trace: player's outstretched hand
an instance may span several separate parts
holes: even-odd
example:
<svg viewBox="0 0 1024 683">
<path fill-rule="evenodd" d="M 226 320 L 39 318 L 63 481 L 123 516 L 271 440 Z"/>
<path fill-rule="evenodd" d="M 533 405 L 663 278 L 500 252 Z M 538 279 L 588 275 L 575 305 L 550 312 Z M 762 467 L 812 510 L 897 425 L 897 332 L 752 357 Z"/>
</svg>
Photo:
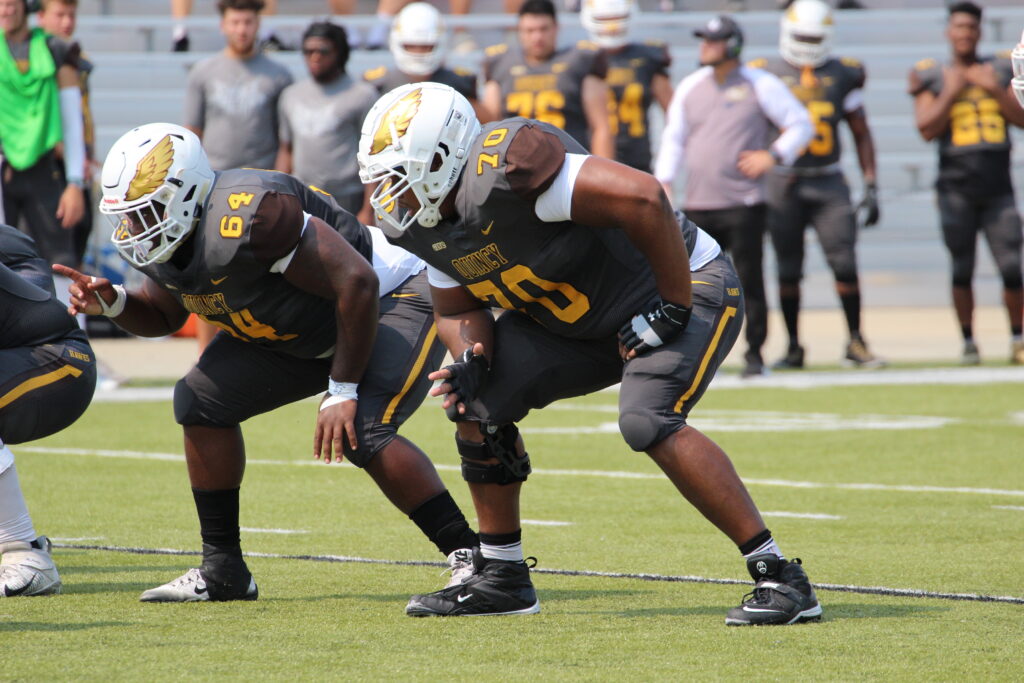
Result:
<svg viewBox="0 0 1024 683">
<path fill-rule="evenodd" d="M 314 457 L 328 463 L 332 462 L 332 452 L 334 460 L 340 463 L 343 459 L 343 440 L 347 439 L 349 447 L 354 451 L 358 446 L 358 442 L 355 429 L 355 420 L 358 404 L 358 400 L 345 400 L 320 409 L 318 414 L 314 439 Z M 325 394 L 321 404 L 331 398 L 330 394 Z"/>
<path fill-rule="evenodd" d="M 466 404 L 476 398 L 485 383 L 489 367 L 483 344 L 476 342 L 471 349 L 466 349 L 462 355 L 453 363 L 429 374 L 428 378 L 436 383 L 430 392 L 431 396 L 444 396 L 443 407 L 449 419 L 455 421 L 466 412 Z"/>
<path fill-rule="evenodd" d="M 82 313 L 89 315 L 101 315 L 105 309 L 98 298 L 102 296 L 104 302 L 109 306 L 117 299 L 117 295 L 112 285 L 108 279 L 89 276 L 67 266 L 56 264 L 52 266 L 54 272 L 71 280 L 68 290 L 70 295 L 70 304 L 67 311 L 73 316 Z"/>
</svg>

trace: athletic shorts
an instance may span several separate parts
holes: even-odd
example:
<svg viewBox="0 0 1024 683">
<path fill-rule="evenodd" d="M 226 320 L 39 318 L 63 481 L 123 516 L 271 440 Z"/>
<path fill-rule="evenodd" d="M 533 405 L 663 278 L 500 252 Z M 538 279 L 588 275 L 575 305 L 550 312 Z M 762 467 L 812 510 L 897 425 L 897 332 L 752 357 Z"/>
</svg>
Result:
<svg viewBox="0 0 1024 683">
<path fill-rule="evenodd" d="M 425 271 L 408 280 L 393 292 L 381 298 L 378 330 L 368 366 L 358 388 L 359 395 L 356 425 L 359 450 L 352 453 L 346 441 L 344 455 L 357 466 L 365 466 L 371 457 L 394 438 L 398 429 L 421 404 L 431 384 L 425 375 L 439 367 L 445 352 L 437 337 Z M 175 416 L 179 424 L 232 427 L 253 416 L 326 391 L 331 359 L 304 359 L 218 333 L 205 351 L 197 364 L 175 387 Z"/>
<path fill-rule="evenodd" d="M 619 400 L 620 422 L 631 434 L 623 434 L 634 451 L 646 450 L 684 426 L 689 412 L 702 396 L 718 368 L 734 344 L 742 324 L 744 309 L 741 285 L 729 258 L 723 254 L 693 274 L 693 313 L 684 334 L 623 364 L 619 356 L 616 336 L 595 340 L 581 340 L 557 336 L 524 314 L 514 311 L 504 312 L 495 323 L 493 360 L 483 392 L 467 406 L 469 419 L 504 424 L 522 420 L 532 409 L 541 408 L 557 400 L 588 394 L 622 381 Z"/>
<path fill-rule="evenodd" d="M 88 342 L 77 340 L 66 340 L 32 347 L 19 347 L 0 350 L 0 438 L 9 445 L 40 439 L 58 432 L 69 426 L 85 412 L 92 398 L 96 382 L 96 360 Z"/>
</svg>

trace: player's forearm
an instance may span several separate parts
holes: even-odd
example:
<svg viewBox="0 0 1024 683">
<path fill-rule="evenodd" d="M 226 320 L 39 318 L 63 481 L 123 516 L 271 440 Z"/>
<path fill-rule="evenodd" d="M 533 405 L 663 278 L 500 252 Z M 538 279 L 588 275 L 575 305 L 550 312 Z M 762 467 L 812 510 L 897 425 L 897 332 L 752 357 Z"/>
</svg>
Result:
<svg viewBox="0 0 1024 683">
<path fill-rule="evenodd" d="M 944 91 L 931 101 L 915 106 L 915 122 L 920 133 L 926 141 L 930 141 L 940 136 L 949 124 L 949 116 L 952 105 L 955 100 L 955 93 Z"/>
<path fill-rule="evenodd" d="M 858 131 L 854 133 L 855 145 L 859 163 L 865 183 L 872 183 L 876 182 L 877 173 L 875 148 L 870 130 L 866 128 L 862 131 Z"/>
<path fill-rule="evenodd" d="M 475 343 L 483 343 L 485 355 L 490 359 L 493 352 L 493 332 L 494 318 L 490 310 L 485 308 L 480 308 L 448 316 L 435 313 L 435 318 L 439 337 L 453 357 L 457 357 L 468 348 L 472 348 Z"/>
<path fill-rule="evenodd" d="M 378 287 L 375 276 L 371 269 L 372 282 L 361 275 L 354 275 L 338 295 L 338 304 L 336 308 L 336 320 L 337 334 L 330 375 L 335 381 L 358 383 L 362 377 L 368 364 L 376 336 L 379 302 L 377 295 Z"/>
<path fill-rule="evenodd" d="M 111 318 L 119 327 L 136 336 L 145 337 L 162 337 L 173 333 L 180 329 L 187 318 L 188 313 L 182 309 L 180 315 L 170 315 L 150 302 L 144 291 L 140 290 L 127 291 L 124 309 L 120 315 Z"/>
<path fill-rule="evenodd" d="M 630 240 L 647 259 L 654 275 L 658 291 L 664 300 L 687 306 L 692 305 L 691 278 L 689 264 L 689 255 L 678 224 L 667 197 L 660 190 L 656 199 L 652 197 L 637 208 L 634 220 L 630 221 L 626 231 Z"/>
<path fill-rule="evenodd" d="M 1000 107 L 1000 111 L 1007 123 L 1019 127 L 1024 128 L 1024 109 L 1017 100 L 1011 88 L 997 91 L 994 95 L 998 102 Z"/>
</svg>

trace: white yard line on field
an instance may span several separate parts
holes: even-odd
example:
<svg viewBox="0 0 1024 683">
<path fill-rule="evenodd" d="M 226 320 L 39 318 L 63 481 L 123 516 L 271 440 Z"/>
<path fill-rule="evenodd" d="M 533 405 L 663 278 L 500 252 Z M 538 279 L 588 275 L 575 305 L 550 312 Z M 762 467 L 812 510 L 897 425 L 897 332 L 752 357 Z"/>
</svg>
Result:
<svg viewBox="0 0 1024 683">
<path fill-rule="evenodd" d="M 306 530 L 299 530 L 275 528 L 262 528 L 240 527 L 241 532 L 288 535 L 297 534 L 305 534 L 310 533 Z"/>
<path fill-rule="evenodd" d="M 761 511 L 762 516 L 804 519 L 821 520 L 841 520 L 845 517 L 835 515 L 820 513 L 806 513 L 779 511 Z"/>
<path fill-rule="evenodd" d="M 1005 510 L 1020 511 L 1024 511 L 1024 506 L 1002 505 L 993 505 L 992 508 L 995 509 Z"/>
<path fill-rule="evenodd" d="M 873 491 L 890 491 L 912 493 L 946 493 L 992 495 L 1024 497 L 1024 490 L 1002 489 L 979 487 L 883 484 L 873 483 L 836 483 L 769 479 L 743 478 L 744 483 L 751 485 L 791 488 Z M 19 446 L 17 451 L 54 455 L 65 455 L 184 462 L 183 455 L 165 453 L 96 449 Z M 648 480 L 665 480 L 661 473 L 567 469 L 537 469 L 532 470 L 534 475 L 547 476 L 590 477 Z M 328 466 L 314 460 L 290 461 L 255 459 L 247 459 L 247 465 L 294 466 Z M 436 469 L 444 471 L 462 471 L 459 465 L 435 464 Z M 347 461 L 340 465 L 341 468 L 353 468 Z"/>
<path fill-rule="evenodd" d="M 993 602 L 1016 604 L 1024 604 L 1024 597 L 991 595 L 970 593 L 937 592 L 924 590 L 878 586 L 863 586 L 814 582 L 815 589 L 820 590 L 899 597 L 929 598 L 960 601 Z M 669 575 L 642 573 L 631 573 L 565 569 L 533 568 L 531 573 L 571 576 L 642 580 L 648 581 L 735 585 L 749 586 L 751 582 L 747 579 L 718 578 L 687 575 Z M 352 563 L 403 566 L 447 567 L 447 563 L 417 560 L 393 560 L 352 556 L 324 555 L 295 555 L 255 552 L 245 552 L 245 557 L 339 563 Z M 58 548 L 93 550 L 148 555 L 197 556 L 199 551 L 158 548 L 145 548 L 121 546 L 56 544 Z"/>
</svg>

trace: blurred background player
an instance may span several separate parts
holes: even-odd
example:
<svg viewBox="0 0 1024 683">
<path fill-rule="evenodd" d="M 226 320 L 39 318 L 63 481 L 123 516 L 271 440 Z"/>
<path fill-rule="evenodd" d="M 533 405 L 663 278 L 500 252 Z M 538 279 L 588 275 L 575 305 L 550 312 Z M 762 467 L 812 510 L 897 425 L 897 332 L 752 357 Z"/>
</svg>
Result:
<svg viewBox="0 0 1024 683">
<path fill-rule="evenodd" d="M 781 80 L 766 71 L 741 65 L 739 60 L 743 45 L 743 32 L 733 19 L 725 15 L 713 18 L 693 35 L 702 39 L 700 50 L 701 68 L 683 79 L 673 93 L 654 173 L 671 199 L 673 182 L 680 167 L 686 165 L 687 179 L 683 207 L 688 216 L 730 253 L 742 283 L 746 305 L 746 349 L 743 377 L 761 376 L 766 372 L 761 351 L 767 335 L 767 309 L 763 272 L 763 256 L 766 219 L 764 176 L 775 164 L 793 165 L 814 134 L 806 108 L 796 99 Z M 775 130 L 782 133 L 769 144 Z"/>
<path fill-rule="evenodd" d="M 40 10 L 37 15 L 38 25 L 48 33 L 57 37 L 69 44 L 73 44 L 78 54 L 76 66 L 78 71 L 81 96 L 86 162 L 84 169 L 82 190 L 84 199 L 83 219 L 73 228 L 73 241 L 76 258 L 75 264 L 82 263 L 93 224 L 93 206 L 91 186 L 96 163 L 94 155 L 95 127 L 89 100 L 89 82 L 94 66 L 74 38 L 77 20 L 78 0 L 42 0 Z M 63 292 L 57 292 L 61 298 L 67 295 Z"/>
<path fill-rule="evenodd" d="M 0 598 L 60 593 L 61 580 L 51 557 L 49 539 L 37 535 L 20 488 L 13 455 L 8 445 L 39 439 L 57 432 L 72 424 L 87 408 L 94 392 L 96 377 L 95 358 L 86 336 L 56 297 L 49 265 L 39 256 L 31 239 L 10 226 L 0 224 Z"/>
<path fill-rule="evenodd" d="M 441 13 L 427 2 L 413 2 L 402 9 L 390 27 L 389 48 L 395 63 L 394 69 L 383 65 L 367 70 L 363 78 L 376 88 L 378 96 L 406 83 L 429 81 L 442 83 L 455 89 L 472 103 L 476 111 L 483 113 L 477 95 L 477 77 L 473 72 L 462 68 L 449 69 L 444 64 L 448 48 L 448 38 Z"/>
<path fill-rule="evenodd" d="M 202 140 L 212 166 L 216 170 L 246 167 L 265 169 L 274 169 L 279 148 L 278 100 L 283 89 L 292 83 L 292 78 L 287 68 L 258 52 L 257 43 L 263 0 L 218 0 L 217 7 L 221 17 L 220 28 L 227 42 L 222 52 L 196 63 L 189 72 L 185 94 L 184 125 Z M 195 326 L 200 355 L 216 332 L 215 328 L 199 320 Z"/>
<path fill-rule="evenodd" d="M 0 183 L 3 187 L 3 207 L 6 224 L 23 228 L 34 238 L 37 250 L 48 263 L 78 264 L 73 233 L 85 213 L 83 192 L 86 158 L 76 49 L 59 38 L 49 35 L 41 28 L 28 28 L 28 11 L 37 7 L 23 0 L 0 0 L 0 28 L 4 34 L 0 44 L 0 157 Z M 66 291 L 66 283 L 56 279 L 56 291 Z M 64 155 L 62 165 L 58 151 Z"/>
<path fill-rule="evenodd" d="M 1011 86 L 1022 108 L 1024 108 L 1024 34 L 1022 32 L 1021 41 L 1013 50 L 1011 55 L 1014 77 Z"/>
<path fill-rule="evenodd" d="M 615 145 L 608 120 L 610 93 L 605 78 L 607 74 L 607 58 L 593 43 L 582 41 L 573 47 L 557 48 L 558 28 L 555 8 L 551 0 L 526 0 L 519 9 L 517 28 L 518 45 L 499 44 L 486 49 L 483 69 L 485 82 L 483 100 L 489 120 L 519 116 L 540 120 L 566 131 L 593 154 L 614 159 Z"/>
<path fill-rule="evenodd" d="M 775 369 L 804 368 L 804 349 L 799 342 L 800 281 L 803 275 L 804 235 L 808 223 L 814 227 L 834 278 L 850 336 L 843 360 L 859 367 L 878 367 L 885 364 L 869 351 L 861 332 L 861 298 L 856 257 L 857 218 L 840 165 L 840 123 L 845 120 L 852 134 L 864 180 L 864 227 L 874 226 L 879 220 L 874 143 L 866 117 L 863 92 L 866 75 L 862 63 L 849 57 L 830 57 L 833 22 L 832 10 L 821 0 L 796 0 L 782 16 L 780 35 L 780 57 L 754 60 L 749 65 L 777 75 L 807 108 L 816 134 L 804 152 L 792 165 L 777 165 L 766 176 L 768 228 L 777 257 L 780 306 L 789 338 L 788 349 L 784 357 L 774 364 Z"/>
<path fill-rule="evenodd" d="M 365 225 L 372 222 L 366 192 L 359 179 L 356 156 L 358 137 L 362 122 L 378 96 L 375 89 L 363 81 L 354 79 L 345 72 L 350 50 L 345 30 L 340 26 L 327 22 L 315 22 L 308 27 L 302 37 L 301 50 L 311 78 L 291 84 L 282 93 L 278 104 L 280 145 L 276 165 L 277 170 L 293 174 L 308 185 L 312 185 L 331 194 L 341 207 L 358 217 Z"/>
<path fill-rule="evenodd" d="M 196 136 L 178 125 L 154 123 L 131 130 L 113 145 L 102 170 L 102 211 L 115 224 L 114 243 L 123 258 L 144 275 L 140 287 L 130 290 L 62 268 L 73 279 L 72 304 L 79 311 L 108 316 L 127 331 L 140 336 L 164 336 L 181 327 L 191 310 L 222 329 L 174 390 L 174 418 L 183 427 L 186 461 L 203 543 L 203 565 L 166 584 L 143 592 L 142 601 L 256 600 L 259 592 L 240 549 L 239 498 L 246 460 L 241 424 L 250 417 L 325 391 L 316 418 L 313 453 L 327 462 L 345 457 L 366 471 L 386 496 L 448 557 L 456 581 L 477 539 L 426 455 L 397 432 L 428 391 L 427 369 L 438 367 L 445 353 L 436 335 L 423 261 L 386 243 L 379 231 L 366 228 L 323 193 L 312 190 L 288 174 L 252 169 L 212 170 Z"/>
<path fill-rule="evenodd" d="M 943 237 L 952 261 L 952 300 L 963 337 L 962 364 L 978 364 L 981 357 L 973 336 L 974 297 L 972 283 L 978 232 L 984 234 L 1002 279 L 1003 295 L 1011 332 L 1010 362 L 1024 364 L 1022 264 L 1022 225 L 1016 206 L 1011 174 L 1011 143 L 1007 128 L 1009 124 L 1024 128 L 1024 112 L 1014 97 L 1010 86 L 1013 76 L 1010 59 L 977 55 L 977 46 L 981 37 L 981 7 L 971 2 L 959 2 L 950 6 L 945 34 L 952 52 L 945 66 L 930 58 L 918 62 L 909 75 L 909 92 L 914 98 L 916 126 L 925 141 L 938 140 L 939 168 L 936 186 Z"/>
<path fill-rule="evenodd" d="M 666 112 L 672 97 L 672 86 L 668 74 L 671 59 L 667 47 L 661 41 L 651 40 L 640 43 L 628 42 L 629 25 L 636 8 L 635 0 L 585 0 L 581 10 L 581 22 L 593 41 L 608 58 L 608 70 L 606 80 L 611 92 L 609 100 L 609 122 L 615 141 L 615 160 L 646 172 L 651 172 L 652 152 L 650 134 L 649 109 L 655 100 Z"/>
</svg>

